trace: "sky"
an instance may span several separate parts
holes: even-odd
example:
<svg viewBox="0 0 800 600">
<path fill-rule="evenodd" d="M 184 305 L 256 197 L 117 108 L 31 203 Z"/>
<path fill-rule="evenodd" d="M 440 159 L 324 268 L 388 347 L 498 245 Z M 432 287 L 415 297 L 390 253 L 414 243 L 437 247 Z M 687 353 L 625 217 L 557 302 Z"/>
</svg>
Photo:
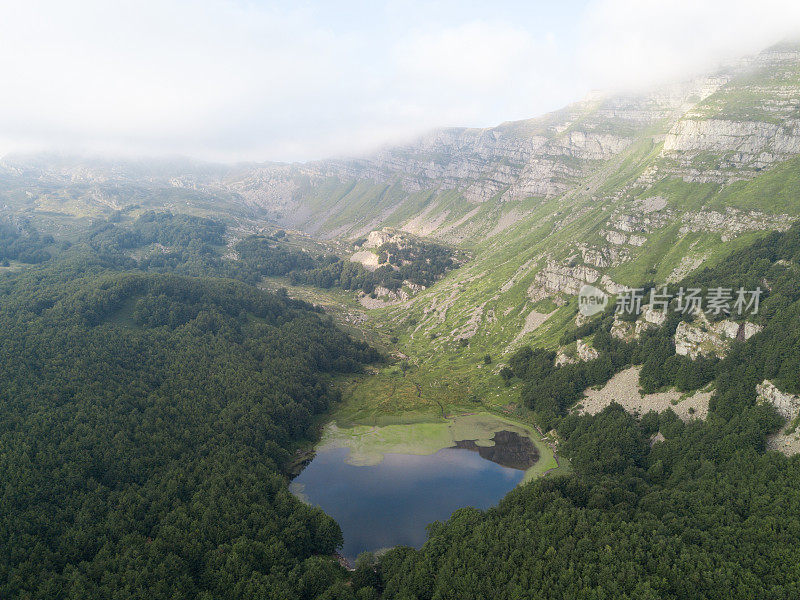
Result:
<svg viewBox="0 0 800 600">
<path fill-rule="evenodd" d="M 504 121 L 534 117 L 583 98 L 590 90 L 637 90 L 706 72 L 725 60 L 753 53 L 787 37 L 800 38 L 800 3 L 796 0 L 716 0 L 408 1 L 366 2 L 202 0 L 0 0 L 0 155 L 40 151 L 111 156 L 183 156 L 216 161 L 300 161 L 368 153 L 385 144 L 405 142 L 433 128 L 443 126 L 488 127 Z"/>
</svg>

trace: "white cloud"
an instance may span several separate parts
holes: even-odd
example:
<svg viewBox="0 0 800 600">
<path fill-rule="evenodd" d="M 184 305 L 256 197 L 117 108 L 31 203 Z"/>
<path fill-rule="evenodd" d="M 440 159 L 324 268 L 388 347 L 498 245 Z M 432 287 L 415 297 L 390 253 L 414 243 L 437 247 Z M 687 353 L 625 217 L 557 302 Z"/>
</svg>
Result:
<svg viewBox="0 0 800 600">
<path fill-rule="evenodd" d="M 579 66 L 594 86 L 633 88 L 678 80 L 692 74 L 707 72 L 725 61 L 756 53 L 782 39 L 800 33 L 800 3 L 793 0 L 671 0 L 600 0 L 589 7 L 579 24 Z"/>
<path fill-rule="evenodd" d="M 542 35 L 540 39 L 516 25 L 497 21 L 481 22 L 476 21 L 424 32 L 414 32 L 400 39 L 393 48 L 395 102 L 408 117 L 427 127 L 439 125 L 489 125 L 513 118 L 531 117 L 546 107 L 556 107 L 568 97 L 561 89 L 556 98 L 542 85 L 544 81 L 558 79 L 556 45 L 553 36 Z"/>
<path fill-rule="evenodd" d="M 435 32 L 417 33 L 401 41 L 395 49 L 397 63 L 401 71 L 413 77 L 429 81 L 438 81 L 446 85 L 455 85 L 465 89 L 483 90 L 487 86 L 496 86 L 507 82 L 511 77 L 522 72 L 528 59 L 535 52 L 535 42 L 527 31 L 505 24 L 472 22 Z"/>
<path fill-rule="evenodd" d="M 279 134 L 291 115 L 313 118 L 314 108 L 341 89 L 340 66 L 348 61 L 348 41 L 312 25 L 302 13 L 276 12 L 219 1 L 191 2 L 91 2 L 78 3 L 38 2 L 7 5 L 0 14 L 0 129 L 6 137 L 29 143 L 129 147 L 134 151 L 158 151 L 160 146 L 169 152 L 236 154 L 238 145 L 247 153 L 259 145 L 257 137 Z"/>
<path fill-rule="evenodd" d="M 288 6 L 269 0 L 104 0 L 5 0 L 0 8 L 0 152 L 41 148 L 139 154 L 182 154 L 213 159 L 288 160 L 361 153 L 385 141 L 398 140 L 438 125 L 488 126 L 505 120 L 531 117 L 578 98 L 591 88 L 640 85 L 676 78 L 710 67 L 722 58 L 755 51 L 800 28 L 800 3 L 775 0 L 721 2 L 595 0 L 583 5 L 499 0 L 491 5 L 463 2 L 365 4 L 356 0 L 334 7 L 320 1 Z"/>
</svg>

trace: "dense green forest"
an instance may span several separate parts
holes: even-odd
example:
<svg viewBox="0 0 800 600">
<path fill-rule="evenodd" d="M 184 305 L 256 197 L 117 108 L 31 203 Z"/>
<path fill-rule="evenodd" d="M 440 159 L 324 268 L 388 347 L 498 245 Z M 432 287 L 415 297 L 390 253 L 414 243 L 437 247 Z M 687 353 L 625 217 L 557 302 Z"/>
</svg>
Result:
<svg viewBox="0 0 800 600">
<path fill-rule="evenodd" d="M 62 244 L 29 228 L 7 230 L 2 242 L 21 262 L 22 248 L 47 252 L 38 265 L 0 275 L 0 516 L 0 598 L 242 598 L 374 600 L 515 599 L 797 598 L 800 594 L 800 459 L 764 452 L 764 438 L 782 423 L 773 409 L 756 403 L 755 384 L 769 378 L 787 392 L 800 392 L 800 227 L 770 235 L 678 285 L 766 287 L 757 320 L 765 329 L 720 359 L 691 360 L 675 354 L 672 336 L 683 315 L 670 311 L 666 324 L 628 343 L 611 337 L 612 309 L 564 336 L 562 343 L 591 337 L 598 359 L 556 367 L 554 351 L 524 348 L 514 354 L 502 376 L 521 382 L 521 400 L 544 426 L 555 428 L 574 472 L 538 480 L 514 490 L 495 509 L 459 509 L 448 522 L 431 524 L 429 541 L 419 550 L 401 547 L 377 557 L 365 553 L 349 574 L 331 556 L 342 540 L 337 524 L 318 509 L 304 505 L 288 492 L 286 473 L 296 448 L 316 437 L 318 418 L 339 399 L 329 379 L 380 359 L 372 349 L 349 338 L 315 307 L 250 286 L 266 274 L 284 274 L 317 285 L 353 288 L 377 284 L 361 266 L 292 249 L 276 237 L 254 236 L 237 243 L 238 260 L 223 259 L 225 225 L 215 220 L 165 213 L 146 213 L 130 223 L 100 222 L 75 244 Z M 634 418 L 615 404 L 596 416 L 576 416 L 568 412 L 586 387 L 604 382 L 630 364 L 642 365 L 641 384 L 647 392 L 670 386 L 689 391 L 712 383 L 715 391 L 707 420 L 684 423 L 671 411 Z M 389 247 L 386 257 L 395 275 L 416 261 Z M 446 269 L 443 254 L 419 262 Z M 665 441 L 650 443 L 657 432 Z"/>
<path fill-rule="evenodd" d="M 224 260 L 223 255 L 227 227 L 223 222 L 213 219 L 188 215 L 149 211 L 129 223 L 120 223 L 113 217 L 94 226 L 83 241 L 92 254 L 119 268 L 128 269 L 139 269 L 156 272 L 185 274 L 195 276 L 231 277 L 255 285 L 262 276 L 239 261 Z"/>
<path fill-rule="evenodd" d="M 800 592 L 800 551 L 796 545 L 800 529 L 800 463 L 777 454 L 760 452 L 763 432 L 773 426 L 775 417 L 763 408 L 751 408 L 729 421 L 712 414 L 708 422 L 685 424 L 667 412 L 660 418 L 651 414 L 639 422 L 614 404 L 596 417 L 569 417 L 561 425 L 565 453 L 571 458 L 578 476 L 549 478 L 514 490 L 495 508 L 483 513 L 473 509 L 458 510 L 448 522 L 434 524 L 423 550 L 396 549 L 382 557 L 377 567 L 384 598 L 499 599 L 548 598 L 558 599 L 613 598 L 659 599 L 672 598 L 796 598 Z M 668 439 L 650 449 L 647 437 L 658 427 Z"/>
<path fill-rule="evenodd" d="M 274 236 L 254 235 L 239 241 L 235 247 L 240 260 L 248 268 L 264 276 L 288 276 L 293 284 L 307 284 L 322 288 L 339 287 L 349 290 L 359 289 L 369 294 L 379 285 L 395 291 L 407 280 L 418 285 L 429 286 L 454 267 L 452 252 L 443 246 L 425 242 L 417 242 L 401 247 L 393 243 L 385 243 L 377 249 L 381 266 L 373 271 L 366 270 L 363 265 L 331 255 L 313 256 L 307 252 L 289 248 Z"/>
<path fill-rule="evenodd" d="M 12 259 L 23 263 L 34 264 L 45 262 L 51 258 L 51 254 L 47 248 L 56 242 L 51 234 L 41 235 L 35 228 L 25 221 L 0 219 L 0 265 L 7 267 Z"/>
<path fill-rule="evenodd" d="M 302 504 L 288 492 L 284 472 L 295 444 L 315 437 L 315 418 L 338 400 L 328 381 L 331 374 L 356 371 L 377 357 L 373 350 L 348 338 L 311 306 L 230 280 L 197 278 L 122 269 L 116 262 L 114 247 L 130 247 L 142 241 L 125 241 L 111 231 L 96 232 L 97 253 L 72 252 L 48 266 L 3 276 L 0 285 L 0 514 L 0 598 L 302 598 L 314 596 L 345 573 L 330 556 L 342 540 L 337 524 L 317 509 Z M 199 242 L 195 237 L 181 241 L 178 228 L 173 239 L 146 237 L 187 246 Z"/>
<path fill-rule="evenodd" d="M 598 360 L 555 368 L 553 352 L 523 349 L 514 356 L 506 376 L 523 378 L 522 400 L 559 433 L 562 453 L 571 459 L 573 475 L 547 478 L 514 490 L 496 508 L 483 512 L 468 508 L 457 511 L 448 522 L 431 524 L 429 540 L 421 550 L 397 548 L 360 566 L 369 579 L 353 579 L 358 598 L 425 599 L 604 599 L 735 598 L 786 599 L 800 597 L 800 459 L 764 452 L 764 438 L 782 423 L 774 408 L 757 404 L 755 386 L 767 377 L 789 392 L 800 392 L 800 226 L 769 236 L 681 284 L 703 286 L 767 286 L 767 294 L 757 318 L 766 328 L 745 343 L 735 344 L 725 359 L 692 361 L 676 354 L 671 341 L 679 317 L 672 317 L 659 330 L 645 334 L 639 342 L 623 343 L 610 337 L 611 311 L 576 331 L 573 338 L 593 334 Z M 715 390 L 707 420 L 684 423 L 671 411 L 634 418 L 615 403 L 596 416 L 566 414 L 584 388 L 604 381 L 626 364 L 642 364 L 641 380 L 645 390 L 673 384 L 686 391 L 713 382 Z M 666 440 L 651 445 L 650 440 L 659 431 Z"/>
</svg>

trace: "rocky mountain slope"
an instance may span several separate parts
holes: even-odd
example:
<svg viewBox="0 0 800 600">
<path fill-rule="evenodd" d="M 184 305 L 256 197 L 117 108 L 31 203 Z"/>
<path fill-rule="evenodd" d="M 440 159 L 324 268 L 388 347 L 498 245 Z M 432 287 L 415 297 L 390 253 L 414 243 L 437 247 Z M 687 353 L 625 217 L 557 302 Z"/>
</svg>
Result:
<svg viewBox="0 0 800 600">
<path fill-rule="evenodd" d="M 639 95 L 615 96 L 595 95 L 559 111 L 540 118 L 504 124 L 490 129 L 449 129 L 436 131 L 409 145 L 390 148 L 364 159 L 322 161 L 311 164 L 250 167 L 231 172 L 214 184 L 240 195 L 243 200 L 271 211 L 286 223 L 324 236 L 357 236 L 383 225 L 402 226 L 408 230 L 457 242 L 480 240 L 488 234 L 496 234 L 525 215 L 516 204 L 530 198 L 549 199 L 567 195 L 621 175 L 618 160 L 634 158 L 645 148 L 649 151 L 636 176 L 615 189 L 615 195 L 637 194 L 671 180 L 720 186 L 757 177 L 760 173 L 800 152 L 798 82 L 800 55 L 795 47 L 777 47 L 723 69 L 713 75 Z M 693 215 L 688 226 L 699 227 Z"/>
<path fill-rule="evenodd" d="M 409 145 L 388 148 L 369 157 L 308 163 L 223 166 L 186 162 L 117 164 L 61 159 L 5 159 L 0 165 L 0 188 L 7 210 L 103 215 L 135 203 L 199 212 L 220 211 L 256 219 L 267 219 L 323 239 L 354 240 L 387 226 L 469 249 L 474 259 L 424 292 L 385 310 L 395 321 L 414 321 L 412 336 L 436 351 L 467 337 L 479 352 L 533 341 L 552 346 L 556 333 L 575 318 L 574 294 L 587 282 L 612 293 L 646 281 L 673 282 L 770 230 L 787 228 L 800 212 L 800 48 L 783 44 L 706 76 L 639 95 L 596 95 L 543 117 L 482 129 L 438 130 Z"/>
<path fill-rule="evenodd" d="M 385 190 L 368 201 L 362 179 L 348 195 L 306 205 L 317 209 L 314 231 L 318 234 L 352 235 L 385 224 L 474 249 L 475 260 L 395 312 L 397 320 L 410 311 L 415 327 L 412 335 L 439 350 L 466 337 L 480 351 L 532 341 L 553 346 L 559 332 L 576 317 L 575 293 L 587 282 L 612 293 L 647 281 L 674 282 L 770 230 L 785 230 L 800 213 L 800 187 L 797 174 L 800 149 L 800 55 L 796 48 L 777 47 L 702 79 L 639 96 L 593 98 L 542 118 L 483 130 L 441 131 L 408 148 L 391 150 L 359 165 L 370 172 L 370 186 L 385 185 Z M 351 206 L 363 218 L 349 220 L 349 229 L 338 223 Z"/>
</svg>

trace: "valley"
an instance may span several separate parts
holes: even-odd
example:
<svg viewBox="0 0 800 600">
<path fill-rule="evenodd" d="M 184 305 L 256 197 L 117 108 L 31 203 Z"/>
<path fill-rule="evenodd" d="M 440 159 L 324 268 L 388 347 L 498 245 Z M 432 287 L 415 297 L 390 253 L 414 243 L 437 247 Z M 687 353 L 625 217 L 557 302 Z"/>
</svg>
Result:
<svg viewBox="0 0 800 600">
<path fill-rule="evenodd" d="M 792 598 L 798 590 L 800 398 L 800 49 L 784 43 L 692 80 L 639 93 L 595 94 L 551 114 L 483 129 L 443 129 L 365 157 L 300 163 L 215 165 L 193 161 L 118 161 L 46 155 L 5 157 L 0 163 L 0 309 L 3 383 L 0 407 L 0 463 L 10 478 L 0 499 L 3 519 L 0 597 L 120 597 L 123 589 L 165 598 L 227 597 L 458 600 L 469 598 L 713 598 L 726 589 L 736 598 Z M 689 289 L 760 290 L 756 312 L 683 310 L 678 299 Z M 578 295 L 588 284 L 608 301 L 593 315 L 579 311 Z M 634 288 L 642 292 L 641 311 L 622 315 L 615 303 Z M 341 551 L 355 570 L 347 571 L 334 558 Z M 670 297 L 659 310 L 653 295 L 660 290 Z"/>
</svg>

